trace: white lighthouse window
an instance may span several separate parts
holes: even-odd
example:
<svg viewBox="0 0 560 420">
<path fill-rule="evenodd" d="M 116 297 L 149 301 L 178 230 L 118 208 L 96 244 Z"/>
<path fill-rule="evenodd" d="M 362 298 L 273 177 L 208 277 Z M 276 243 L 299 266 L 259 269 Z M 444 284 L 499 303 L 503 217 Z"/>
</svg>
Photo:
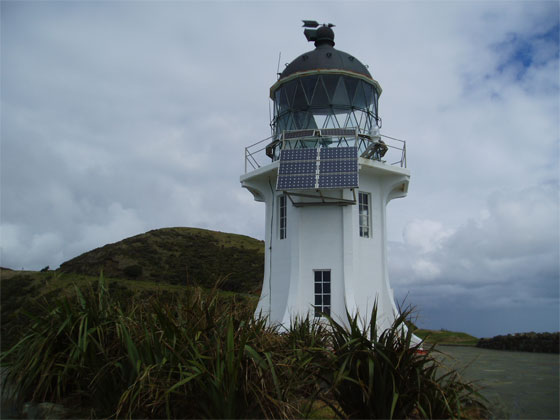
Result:
<svg viewBox="0 0 560 420">
<path fill-rule="evenodd" d="M 359 192 L 359 233 L 361 237 L 370 238 L 370 203 L 371 201 L 369 193 Z"/>
<path fill-rule="evenodd" d="M 287 236 L 287 215 L 286 196 L 283 195 L 279 197 L 279 238 L 284 240 Z"/>
<path fill-rule="evenodd" d="M 314 270 L 314 306 L 315 310 L 314 317 L 320 317 L 324 315 L 330 315 L 331 303 L 331 270 Z"/>
</svg>

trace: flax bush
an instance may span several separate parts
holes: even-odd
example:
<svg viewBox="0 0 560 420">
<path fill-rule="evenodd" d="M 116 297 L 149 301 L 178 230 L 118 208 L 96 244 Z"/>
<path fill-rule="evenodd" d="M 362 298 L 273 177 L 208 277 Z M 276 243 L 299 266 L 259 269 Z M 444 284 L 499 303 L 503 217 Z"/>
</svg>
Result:
<svg viewBox="0 0 560 420">
<path fill-rule="evenodd" d="M 211 291 L 191 287 L 186 295 L 133 296 L 123 301 L 111 296 L 102 275 L 98 283 L 42 306 L 39 315 L 31 316 L 29 329 L 16 344 L 0 356 L 1 365 L 7 370 L 3 390 L 9 389 L 19 401 L 58 402 L 78 408 L 88 407 L 90 417 L 141 418 L 306 418 L 313 415 L 318 403 L 331 407 L 321 415 L 356 418 L 451 418 L 483 413 L 485 408 L 471 384 L 465 383 L 452 371 L 438 377 L 441 370 L 429 354 L 419 354 L 411 341 L 411 333 L 402 327 L 408 312 L 403 313 L 387 331 L 376 331 L 376 308 L 367 327 L 360 327 L 356 315 L 343 324 L 328 318 L 296 319 L 287 330 L 268 326 L 265 318 L 252 318 L 252 308 L 235 297 L 225 296 L 215 288 Z"/>
<path fill-rule="evenodd" d="M 348 313 L 346 326 L 329 318 L 332 352 L 329 353 L 330 365 L 323 379 L 328 385 L 333 399 L 342 410 L 338 415 L 350 418 L 375 418 L 379 419 L 408 418 L 465 418 L 476 408 L 476 413 L 484 412 L 485 407 L 481 396 L 477 392 L 472 383 L 464 382 L 454 370 L 441 374 L 442 368 L 430 354 L 434 349 L 422 350 L 422 343 L 412 344 L 412 330 L 407 328 L 405 322 L 410 315 L 410 309 L 404 311 L 395 320 L 390 328 L 380 331 L 377 327 L 377 305 L 374 305 L 369 324 L 361 326 L 359 315 L 352 316 Z"/>
</svg>

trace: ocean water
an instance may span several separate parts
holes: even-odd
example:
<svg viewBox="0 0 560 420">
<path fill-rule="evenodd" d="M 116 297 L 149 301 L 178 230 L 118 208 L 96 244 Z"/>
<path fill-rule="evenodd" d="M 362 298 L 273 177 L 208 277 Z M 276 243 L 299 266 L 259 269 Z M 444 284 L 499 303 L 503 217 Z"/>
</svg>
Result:
<svg viewBox="0 0 560 420">
<path fill-rule="evenodd" d="M 489 400 L 495 418 L 526 419 L 560 419 L 559 399 L 560 391 L 559 387 L 560 379 L 560 355 L 556 354 L 517 352 L 483 349 L 474 347 L 450 346 L 438 346 L 437 349 L 444 354 L 440 356 L 447 366 L 459 369 L 465 379 L 473 381 L 482 386 L 481 394 Z"/>
</svg>

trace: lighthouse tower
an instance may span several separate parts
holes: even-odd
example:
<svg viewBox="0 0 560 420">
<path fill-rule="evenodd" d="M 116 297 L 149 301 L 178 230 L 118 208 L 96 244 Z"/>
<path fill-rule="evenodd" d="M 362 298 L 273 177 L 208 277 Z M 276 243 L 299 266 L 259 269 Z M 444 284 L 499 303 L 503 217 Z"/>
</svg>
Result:
<svg viewBox="0 0 560 420">
<path fill-rule="evenodd" d="M 272 136 L 246 149 L 246 173 L 240 177 L 242 186 L 252 193 L 255 200 L 265 203 L 265 270 L 261 296 L 256 312 L 268 318 L 269 322 L 287 327 L 297 317 L 329 315 L 338 321 L 344 322 L 347 313 L 358 314 L 362 321 L 368 322 L 375 301 L 378 306 L 378 327 L 384 329 L 390 326 L 397 313 L 392 290 L 389 283 L 387 265 L 386 207 L 390 200 L 406 196 L 410 174 L 406 166 L 406 150 L 404 141 L 380 135 L 381 119 L 378 112 L 378 100 L 382 90 L 365 65 L 353 56 L 335 48 L 333 24 L 320 25 L 314 21 L 304 21 L 304 33 L 308 41 L 314 42 L 315 49 L 299 56 L 286 66 L 270 89 L 274 112 L 271 123 Z"/>
</svg>

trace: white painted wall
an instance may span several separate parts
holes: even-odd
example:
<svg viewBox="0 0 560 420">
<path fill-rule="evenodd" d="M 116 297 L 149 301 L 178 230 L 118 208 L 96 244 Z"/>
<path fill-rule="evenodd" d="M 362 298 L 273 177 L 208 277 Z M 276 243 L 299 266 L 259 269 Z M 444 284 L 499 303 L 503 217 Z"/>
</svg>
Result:
<svg viewBox="0 0 560 420">
<path fill-rule="evenodd" d="M 288 326 L 295 316 L 313 316 L 314 290 L 314 269 L 331 269 L 331 314 L 335 319 L 344 321 L 346 308 L 353 314 L 357 312 L 364 322 L 368 322 L 374 302 L 378 301 L 378 325 L 383 329 L 389 327 L 397 312 L 388 277 L 386 249 L 386 206 L 391 199 L 406 196 L 410 174 L 408 170 L 361 158 L 359 164 L 360 190 L 370 194 L 371 235 L 368 239 L 359 236 L 358 204 L 343 206 L 318 206 L 294 207 L 288 199 L 287 206 L 287 238 L 279 240 L 279 214 L 278 197 L 283 193 L 275 191 L 278 161 L 241 176 L 242 186 L 250 190 L 257 200 L 266 202 L 265 269 L 262 294 L 256 311 L 268 316 L 270 323 Z M 350 190 L 323 190 L 323 194 L 332 196 L 344 194 L 344 198 L 353 198 Z M 311 194 L 315 191 L 305 191 Z"/>
</svg>

